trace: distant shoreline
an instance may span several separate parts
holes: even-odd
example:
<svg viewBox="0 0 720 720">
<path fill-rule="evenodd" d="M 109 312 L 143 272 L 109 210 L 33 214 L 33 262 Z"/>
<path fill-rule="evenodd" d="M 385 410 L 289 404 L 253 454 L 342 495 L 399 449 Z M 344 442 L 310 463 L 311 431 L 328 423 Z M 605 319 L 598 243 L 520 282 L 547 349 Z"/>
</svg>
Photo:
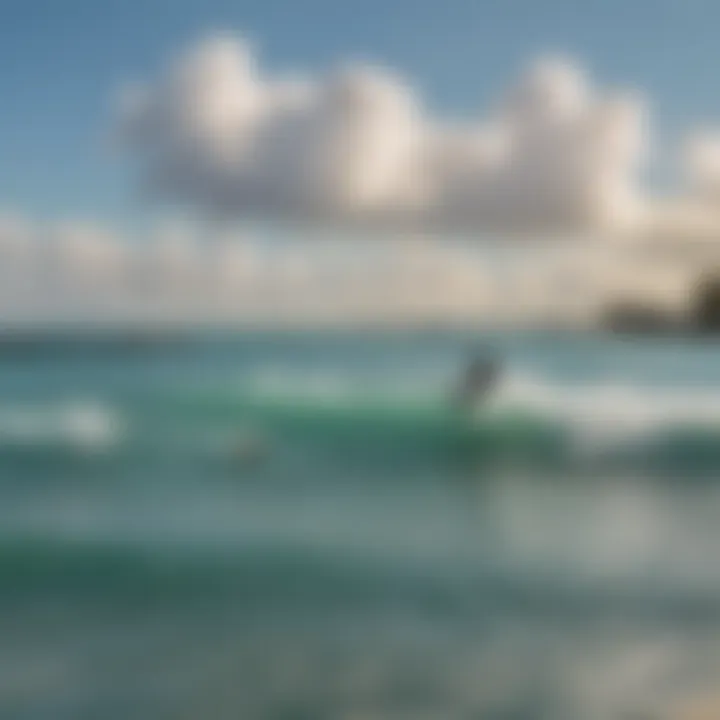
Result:
<svg viewBox="0 0 720 720">
<path fill-rule="evenodd" d="M 382 334 L 454 334 L 486 336 L 501 335 L 507 333 L 587 335 L 644 339 L 710 340 L 720 336 L 693 323 L 674 319 L 660 321 L 655 316 L 650 321 L 634 316 L 608 316 L 595 323 L 494 324 L 369 322 L 300 324 L 296 323 L 192 323 L 156 326 L 82 324 L 0 325 L 0 357 L 40 354 L 51 350 L 57 352 L 83 350 L 125 354 L 149 352 L 186 346 L 214 337 L 241 335 L 292 335 L 373 333 Z"/>
</svg>

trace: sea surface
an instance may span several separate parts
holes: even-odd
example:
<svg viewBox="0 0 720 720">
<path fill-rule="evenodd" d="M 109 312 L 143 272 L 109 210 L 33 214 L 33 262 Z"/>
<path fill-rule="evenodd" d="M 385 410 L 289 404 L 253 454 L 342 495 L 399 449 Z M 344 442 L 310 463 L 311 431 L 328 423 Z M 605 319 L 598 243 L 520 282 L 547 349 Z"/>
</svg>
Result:
<svg viewBox="0 0 720 720">
<path fill-rule="evenodd" d="M 707 341 L 638 340 L 563 332 L 326 332 L 202 333 L 176 344 L 130 347 L 47 341 L 28 352 L 0 353 L 0 718 L 4 720 L 463 720 L 707 720 L 720 718 L 720 346 Z M 473 416 L 452 411 L 445 398 L 469 357 L 479 349 L 501 359 L 504 373 L 496 393 Z"/>
</svg>

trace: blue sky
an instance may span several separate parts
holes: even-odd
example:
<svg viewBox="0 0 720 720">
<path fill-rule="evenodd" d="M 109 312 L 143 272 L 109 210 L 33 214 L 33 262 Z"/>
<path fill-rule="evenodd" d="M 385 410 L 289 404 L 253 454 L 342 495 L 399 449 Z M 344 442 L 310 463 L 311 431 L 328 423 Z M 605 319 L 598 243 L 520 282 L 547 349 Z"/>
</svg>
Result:
<svg viewBox="0 0 720 720">
<path fill-rule="evenodd" d="M 129 227 L 149 212 L 135 195 L 120 156 L 112 152 L 108 142 L 113 95 L 125 81 L 155 76 L 159 66 L 202 36 L 215 30 L 233 29 L 250 37 L 258 48 L 265 68 L 320 70 L 348 59 L 367 60 L 391 67 L 413 83 L 436 115 L 461 116 L 482 112 L 529 60 L 546 51 L 559 51 L 581 62 L 601 84 L 640 89 L 650 101 L 655 137 L 666 141 L 697 125 L 712 124 L 720 117 L 720 94 L 715 79 L 720 53 L 717 37 L 720 6 L 708 0 L 501 0 L 384 0 L 48 0 L 2 0 L 0 12 L 0 205 L 40 218 L 92 218 Z"/>
</svg>

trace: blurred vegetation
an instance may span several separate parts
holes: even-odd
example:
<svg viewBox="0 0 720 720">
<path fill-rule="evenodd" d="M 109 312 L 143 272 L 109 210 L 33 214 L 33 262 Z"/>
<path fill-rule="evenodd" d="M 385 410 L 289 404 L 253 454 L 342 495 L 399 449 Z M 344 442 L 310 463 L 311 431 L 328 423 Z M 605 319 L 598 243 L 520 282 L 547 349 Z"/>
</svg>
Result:
<svg viewBox="0 0 720 720">
<path fill-rule="evenodd" d="M 602 319 L 603 326 L 614 332 L 637 334 L 646 334 L 698 332 L 708 334 L 720 334 L 720 271 L 702 276 L 690 291 L 690 301 L 686 313 L 682 315 L 672 313 L 648 303 L 633 301 L 616 303 L 607 308 Z"/>
<path fill-rule="evenodd" d="M 692 316 L 698 330 L 705 332 L 720 332 L 720 272 L 702 278 L 695 289 L 692 311 Z"/>
</svg>

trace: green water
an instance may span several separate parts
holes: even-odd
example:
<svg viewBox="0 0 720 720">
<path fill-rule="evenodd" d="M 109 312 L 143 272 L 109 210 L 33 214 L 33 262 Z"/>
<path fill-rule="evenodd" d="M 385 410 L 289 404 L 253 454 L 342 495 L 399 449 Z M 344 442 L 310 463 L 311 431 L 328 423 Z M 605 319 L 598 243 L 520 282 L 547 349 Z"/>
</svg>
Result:
<svg viewBox="0 0 720 720">
<path fill-rule="evenodd" d="M 528 333 L 265 333 L 200 336 L 183 345 L 121 355 L 65 346 L 24 357 L 0 357 L 0 717 L 13 719 L 196 718 L 661 718 L 686 699 L 715 686 L 719 679 L 720 569 L 714 557 L 720 537 L 720 348 L 708 343 L 632 342 L 587 335 Z M 506 364 L 502 386 L 481 413 L 458 416 L 444 401 L 470 350 L 481 340 L 495 348 Z"/>
</svg>

